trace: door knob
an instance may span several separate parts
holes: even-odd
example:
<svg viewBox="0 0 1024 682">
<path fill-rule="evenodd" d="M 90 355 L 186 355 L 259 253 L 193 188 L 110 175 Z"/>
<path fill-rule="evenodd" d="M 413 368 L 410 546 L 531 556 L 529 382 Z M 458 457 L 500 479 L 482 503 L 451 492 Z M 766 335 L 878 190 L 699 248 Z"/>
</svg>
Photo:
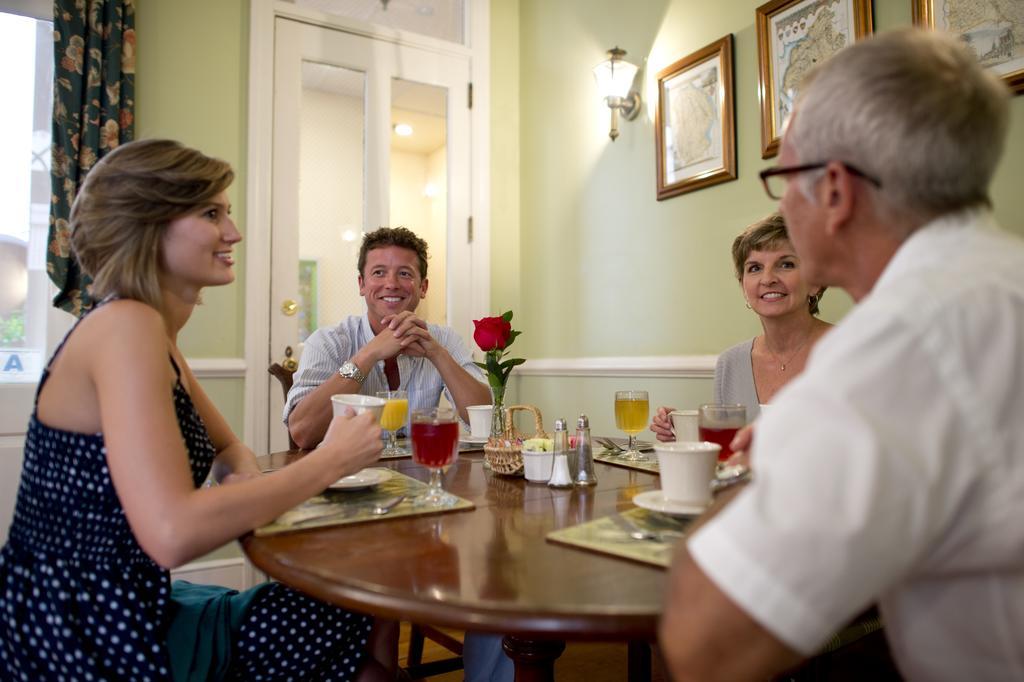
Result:
<svg viewBox="0 0 1024 682">
<path fill-rule="evenodd" d="M 285 299 L 282 303 L 281 307 L 281 311 L 284 315 L 289 316 L 295 315 L 299 308 L 298 304 L 295 300 L 291 299 Z"/>
<path fill-rule="evenodd" d="M 287 346 L 285 350 L 285 357 L 280 364 L 285 369 L 290 372 L 294 372 L 297 370 L 298 364 L 293 355 L 293 350 L 291 346 Z"/>
</svg>

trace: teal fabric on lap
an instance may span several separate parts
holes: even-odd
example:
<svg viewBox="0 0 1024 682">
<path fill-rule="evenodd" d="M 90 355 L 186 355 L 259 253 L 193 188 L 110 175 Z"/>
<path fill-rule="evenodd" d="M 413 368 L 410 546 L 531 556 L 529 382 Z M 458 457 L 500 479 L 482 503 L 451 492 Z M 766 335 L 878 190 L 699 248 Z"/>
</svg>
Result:
<svg viewBox="0 0 1024 682">
<path fill-rule="evenodd" d="M 179 579 L 172 584 L 171 597 L 173 614 L 167 637 L 168 650 L 171 661 L 172 678 L 176 682 L 196 682 L 222 679 L 227 675 L 231 662 L 232 645 L 241 627 L 247 610 L 253 601 L 273 583 L 266 583 L 242 592 L 225 587 L 193 584 Z"/>
</svg>

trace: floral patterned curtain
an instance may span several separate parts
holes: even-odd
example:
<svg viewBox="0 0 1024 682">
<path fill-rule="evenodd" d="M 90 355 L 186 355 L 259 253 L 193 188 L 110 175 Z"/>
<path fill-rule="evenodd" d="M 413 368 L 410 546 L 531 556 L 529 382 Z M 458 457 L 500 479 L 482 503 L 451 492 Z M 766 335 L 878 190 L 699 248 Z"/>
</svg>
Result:
<svg viewBox="0 0 1024 682">
<path fill-rule="evenodd" d="M 105 154 L 134 137 L 135 0 L 54 0 L 54 83 L 52 137 L 51 204 L 47 269 L 50 278 L 60 290 L 53 305 L 79 316 L 92 305 L 89 289 L 89 278 L 83 274 L 71 254 L 69 216 L 74 197 L 90 168 Z"/>
</svg>

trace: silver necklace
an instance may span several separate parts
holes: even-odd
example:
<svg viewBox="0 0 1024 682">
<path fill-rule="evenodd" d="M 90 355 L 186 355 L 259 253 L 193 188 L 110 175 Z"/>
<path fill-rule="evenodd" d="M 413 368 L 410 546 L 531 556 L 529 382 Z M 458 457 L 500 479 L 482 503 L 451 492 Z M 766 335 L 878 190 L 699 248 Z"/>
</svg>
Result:
<svg viewBox="0 0 1024 682">
<path fill-rule="evenodd" d="M 771 348 L 767 340 L 767 334 L 765 334 L 764 341 L 765 346 L 774 359 L 779 365 L 780 371 L 785 372 L 787 367 L 807 343 L 813 334 L 813 331 L 809 331 L 803 340 L 784 362 L 782 361 L 776 353 Z"/>
</svg>

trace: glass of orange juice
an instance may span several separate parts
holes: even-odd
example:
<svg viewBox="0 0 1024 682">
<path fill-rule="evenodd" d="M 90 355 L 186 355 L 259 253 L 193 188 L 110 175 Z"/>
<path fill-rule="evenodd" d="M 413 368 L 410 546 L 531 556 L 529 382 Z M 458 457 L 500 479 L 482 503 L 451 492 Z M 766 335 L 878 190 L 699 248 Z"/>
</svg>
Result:
<svg viewBox="0 0 1024 682">
<path fill-rule="evenodd" d="M 636 448 L 635 436 L 646 427 L 649 415 L 649 400 L 647 391 L 631 390 L 633 391 L 616 391 L 615 396 L 615 408 L 616 427 L 628 435 L 628 450 L 619 456 L 623 459 L 633 461 L 643 461 L 648 459 Z"/>
<path fill-rule="evenodd" d="M 409 455 L 408 451 L 398 446 L 396 439 L 398 430 L 405 426 L 408 414 L 408 396 L 406 390 L 377 391 L 376 397 L 386 400 L 380 420 L 381 428 L 388 432 L 388 442 L 381 455 L 390 457 Z"/>
</svg>

